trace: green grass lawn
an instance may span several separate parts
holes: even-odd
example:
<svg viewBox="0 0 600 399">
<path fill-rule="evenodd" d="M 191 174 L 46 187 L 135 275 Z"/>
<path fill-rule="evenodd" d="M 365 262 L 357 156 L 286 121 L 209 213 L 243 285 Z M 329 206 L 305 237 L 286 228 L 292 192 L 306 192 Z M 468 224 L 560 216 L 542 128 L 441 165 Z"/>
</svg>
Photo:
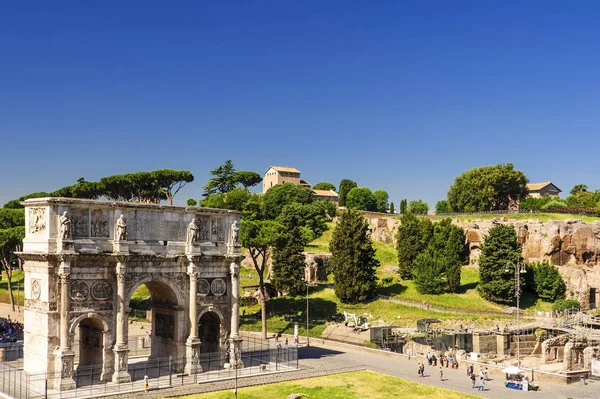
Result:
<svg viewBox="0 0 600 399">
<path fill-rule="evenodd" d="M 359 371 L 301 380 L 238 389 L 238 399 L 280 399 L 285 398 L 292 393 L 304 393 L 311 399 L 394 399 L 400 397 L 404 399 L 423 398 L 442 398 L 446 399 L 475 398 L 474 396 L 467 395 L 459 392 L 418 383 L 382 374 L 366 371 Z M 210 393 L 179 397 L 187 399 L 228 399 L 233 396 L 230 390 Z"/>
<path fill-rule="evenodd" d="M 15 304 L 24 305 L 24 292 L 23 294 L 24 286 L 24 272 L 19 271 L 15 270 L 12 274 L 12 280 L 11 285 L 15 302 Z M 10 303 L 8 287 L 8 281 L 6 275 L 3 271 L 1 275 L 0 286 L 0 302 L 5 303 Z"/>
</svg>

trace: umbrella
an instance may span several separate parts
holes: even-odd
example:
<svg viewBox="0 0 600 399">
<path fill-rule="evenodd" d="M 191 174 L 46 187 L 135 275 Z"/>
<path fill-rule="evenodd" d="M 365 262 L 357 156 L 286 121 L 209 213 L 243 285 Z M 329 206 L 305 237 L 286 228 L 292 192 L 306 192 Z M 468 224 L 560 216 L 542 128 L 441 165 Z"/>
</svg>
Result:
<svg viewBox="0 0 600 399">
<path fill-rule="evenodd" d="M 519 374 L 524 372 L 525 371 L 516 366 L 511 366 L 502 370 L 502 372 L 509 374 Z"/>
</svg>

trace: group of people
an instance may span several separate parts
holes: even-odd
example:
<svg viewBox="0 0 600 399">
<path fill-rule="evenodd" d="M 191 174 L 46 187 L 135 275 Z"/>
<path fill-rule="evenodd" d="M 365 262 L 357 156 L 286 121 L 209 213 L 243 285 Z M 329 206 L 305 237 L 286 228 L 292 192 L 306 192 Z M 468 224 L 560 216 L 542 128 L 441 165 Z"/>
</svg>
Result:
<svg viewBox="0 0 600 399">
<path fill-rule="evenodd" d="M 447 356 L 440 353 L 439 357 L 440 363 L 440 367 L 453 368 L 458 368 L 458 360 L 455 356 L 451 355 L 451 354 Z M 430 365 L 437 366 L 438 357 L 428 351 L 427 356 L 429 366 Z"/>
<path fill-rule="evenodd" d="M 0 343 L 15 342 L 18 340 L 18 336 L 23 333 L 23 324 L 18 322 L 16 319 L 12 320 L 11 319 L 9 314 L 7 318 L 0 323 Z"/>
<path fill-rule="evenodd" d="M 477 388 L 481 391 L 485 391 L 485 381 L 489 380 L 489 376 L 487 366 L 484 370 L 480 365 L 478 375 L 475 374 L 473 366 L 469 365 L 467 368 L 467 374 L 472 382 L 472 388 Z M 476 384 L 479 380 L 479 385 Z"/>
</svg>

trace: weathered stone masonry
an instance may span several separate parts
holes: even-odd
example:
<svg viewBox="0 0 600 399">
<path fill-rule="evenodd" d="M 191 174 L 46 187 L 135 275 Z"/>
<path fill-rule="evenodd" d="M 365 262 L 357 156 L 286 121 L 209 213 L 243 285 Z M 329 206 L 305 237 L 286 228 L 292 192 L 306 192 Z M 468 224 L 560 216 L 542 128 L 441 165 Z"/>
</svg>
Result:
<svg viewBox="0 0 600 399">
<path fill-rule="evenodd" d="M 48 372 L 55 377 L 48 382 L 56 389 L 65 390 L 74 388 L 73 372 L 74 364 L 73 338 L 79 330 L 80 348 L 79 365 L 102 364 L 102 381 L 128 382 L 128 324 L 129 302 L 134 290 L 145 283 L 152 295 L 152 357 L 186 357 L 185 372 L 201 372 L 199 357 L 204 352 L 221 352 L 223 364 L 226 360 L 226 348 L 237 349 L 241 341 L 238 320 L 239 264 L 242 258 L 239 241 L 239 213 L 227 210 L 57 198 L 25 200 L 26 228 L 23 251 L 20 255 L 24 261 L 25 279 L 25 341 L 24 370 L 29 373 Z"/>
</svg>

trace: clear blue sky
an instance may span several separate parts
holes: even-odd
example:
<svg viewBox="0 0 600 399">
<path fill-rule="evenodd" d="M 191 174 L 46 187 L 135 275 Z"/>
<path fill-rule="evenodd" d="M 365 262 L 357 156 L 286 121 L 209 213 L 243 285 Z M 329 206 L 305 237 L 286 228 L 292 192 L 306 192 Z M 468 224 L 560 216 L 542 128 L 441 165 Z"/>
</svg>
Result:
<svg viewBox="0 0 600 399">
<path fill-rule="evenodd" d="M 511 162 L 534 182 L 551 180 L 567 193 L 574 184 L 585 183 L 592 189 L 600 189 L 597 155 L 600 119 L 600 2 L 530 1 L 442 1 L 436 2 L 272 1 L 213 2 L 89 1 L 57 2 L 3 2 L 0 13 L 0 203 L 34 191 L 50 191 L 75 182 L 80 176 L 92 181 L 107 175 L 165 168 L 192 170 L 197 180 L 179 193 L 176 203 L 199 197 L 212 169 L 231 158 L 237 169 L 264 172 L 269 165 L 296 166 L 308 182 L 330 181 L 337 185 L 342 178 L 352 178 L 362 186 L 389 191 L 392 200 L 422 198 L 433 207 L 460 173 L 472 167 Z"/>
</svg>

